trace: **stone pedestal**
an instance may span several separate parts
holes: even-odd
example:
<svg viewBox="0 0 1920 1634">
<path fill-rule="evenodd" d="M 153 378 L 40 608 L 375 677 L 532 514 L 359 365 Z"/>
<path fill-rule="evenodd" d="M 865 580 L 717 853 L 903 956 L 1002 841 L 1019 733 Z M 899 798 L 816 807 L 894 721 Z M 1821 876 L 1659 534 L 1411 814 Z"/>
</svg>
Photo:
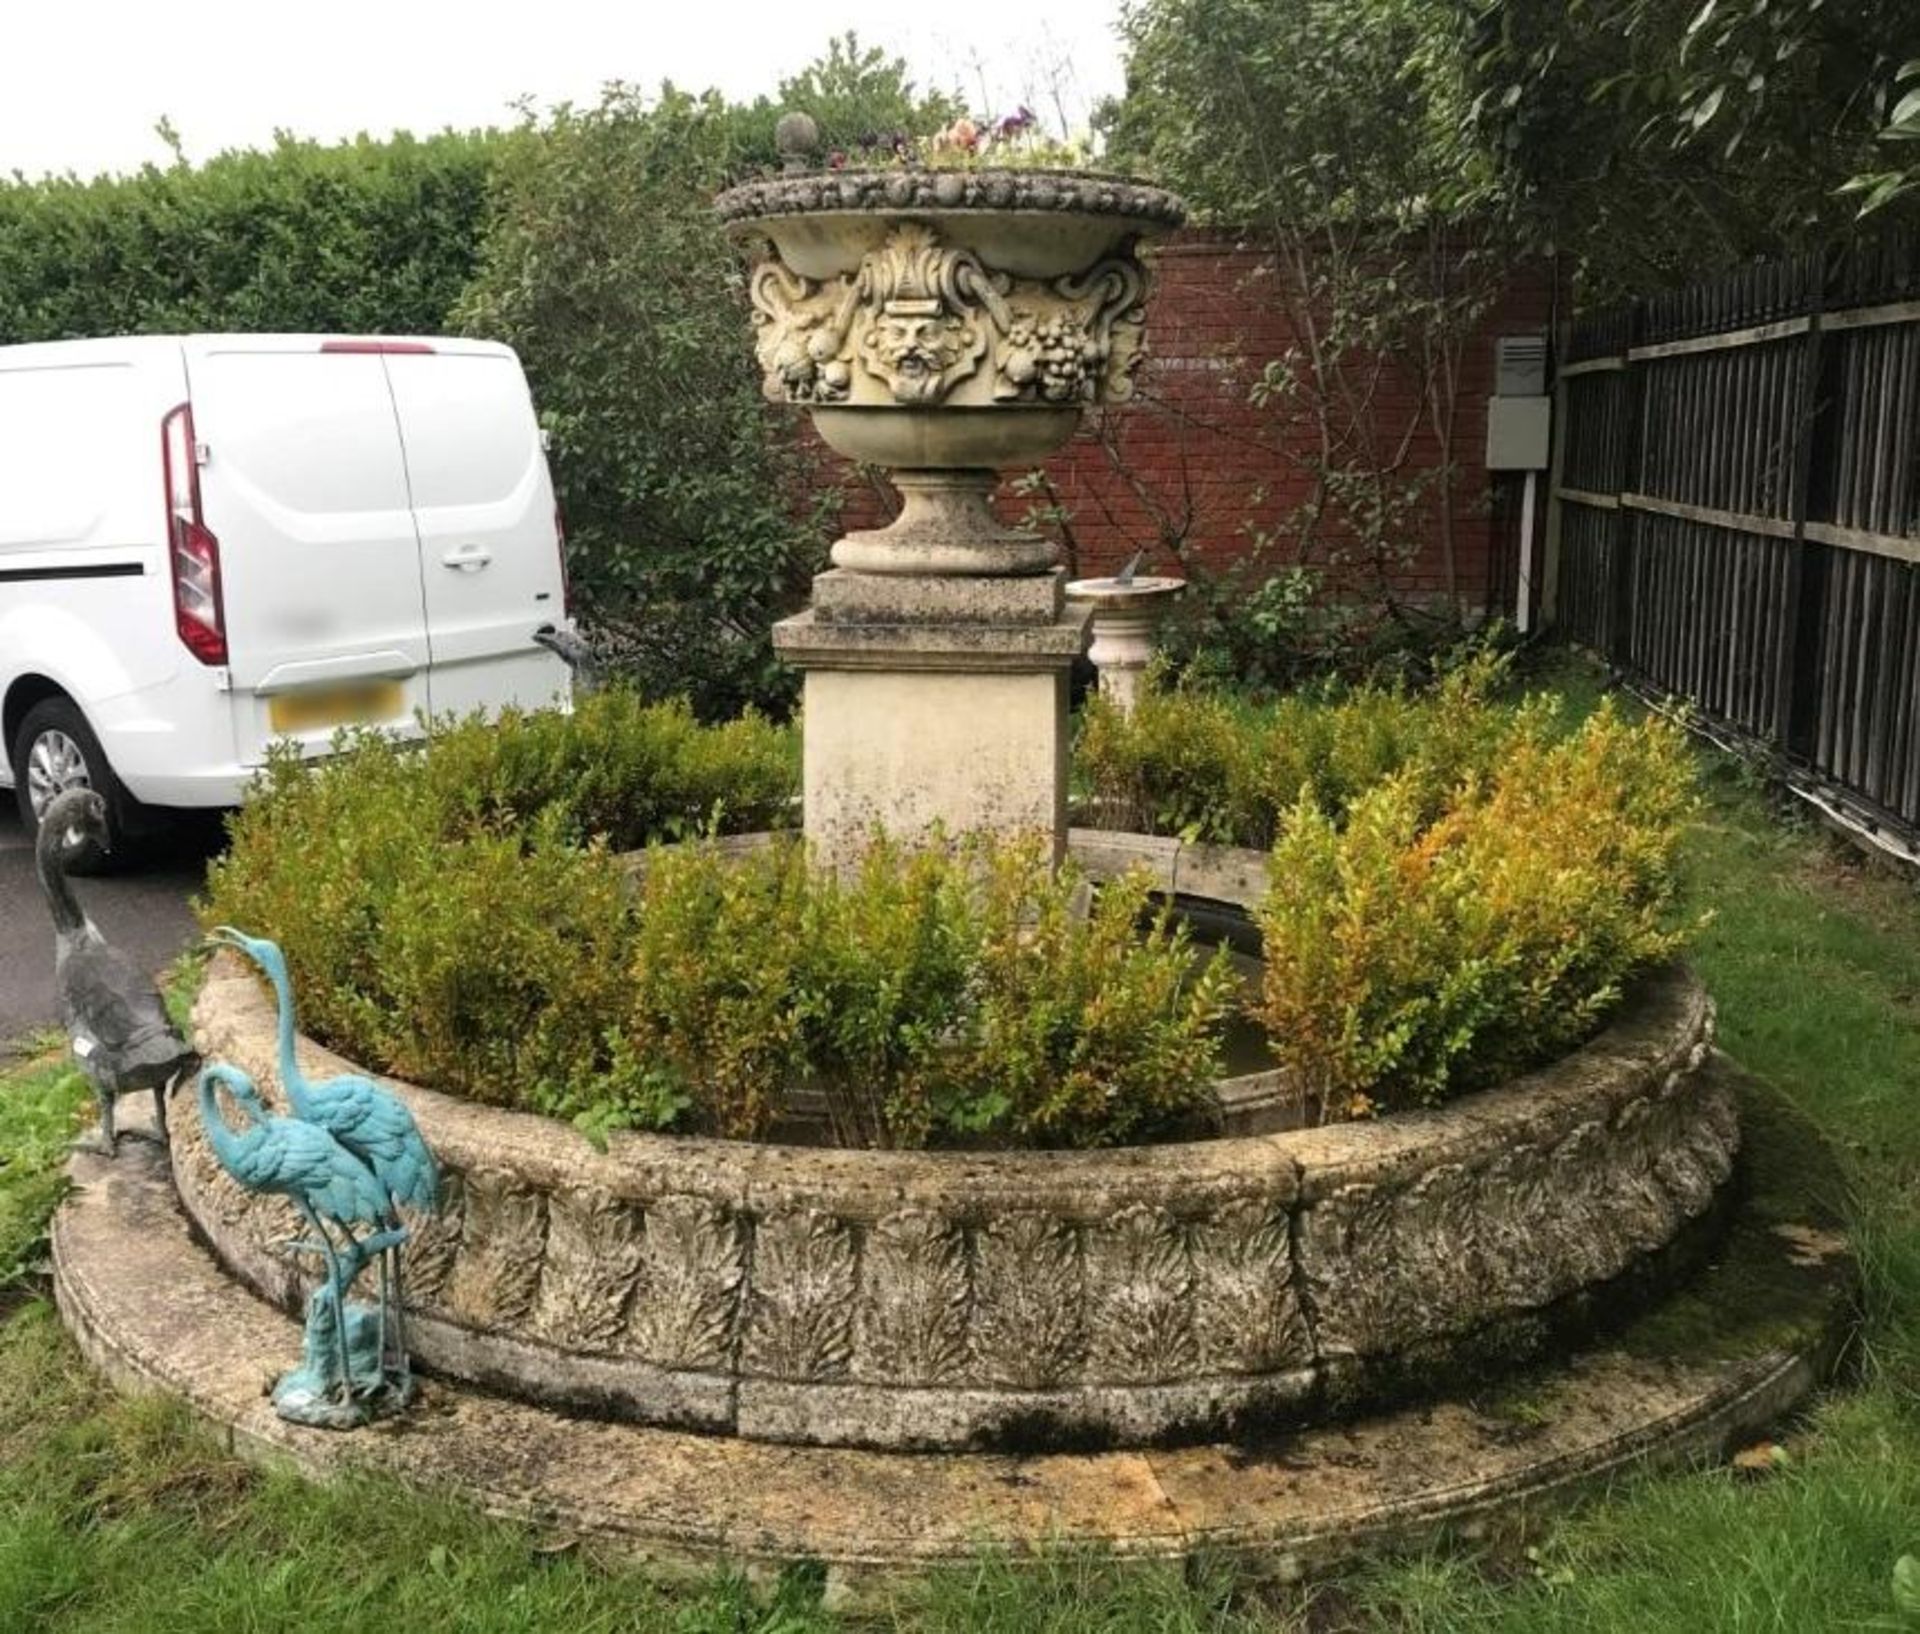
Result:
<svg viewBox="0 0 1920 1634">
<path fill-rule="evenodd" d="M 1128 177 L 1031 170 L 805 169 L 809 122 L 786 122 L 788 172 L 728 189 L 714 208 L 750 262 L 745 283 L 766 396 L 805 409 L 824 442 L 847 458 L 891 471 L 903 503 L 888 527 L 854 532 L 837 542 L 810 611 L 775 628 L 777 650 L 804 672 L 805 827 L 823 861 L 844 868 L 878 826 L 908 842 L 937 825 L 950 834 L 1041 829 L 1064 851 L 1068 671 L 1085 644 L 1087 613 L 1067 606 L 1049 542 L 1005 527 L 992 506 L 997 471 L 1033 468 L 1068 440 L 1087 406 L 1128 400 L 1142 359 L 1148 276 L 1140 246 L 1185 218 L 1178 198 Z"/>
<path fill-rule="evenodd" d="M 1154 649 L 1154 637 L 1164 609 L 1185 589 L 1185 580 L 1170 578 L 1136 578 L 1128 580 L 1104 579 L 1074 581 L 1065 587 L 1070 604 L 1088 607 L 1092 614 L 1092 642 L 1088 655 L 1099 673 L 1099 691 L 1125 714 L 1131 714 Z"/>
<path fill-rule="evenodd" d="M 909 843 L 938 826 L 948 833 L 1040 831 L 1050 836 L 1056 858 L 1065 844 L 1069 670 L 1087 642 L 1087 611 L 1065 605 L 1060 571 L 1029 577 L 872 575 L 838 569 L 817 577 L 812 608 L 775 626 L 775 646 L 804 674 L 804 804 L 806 833 L 822 863 L 841 868 L 856 860 L 877 826 Z"/>
</svg>

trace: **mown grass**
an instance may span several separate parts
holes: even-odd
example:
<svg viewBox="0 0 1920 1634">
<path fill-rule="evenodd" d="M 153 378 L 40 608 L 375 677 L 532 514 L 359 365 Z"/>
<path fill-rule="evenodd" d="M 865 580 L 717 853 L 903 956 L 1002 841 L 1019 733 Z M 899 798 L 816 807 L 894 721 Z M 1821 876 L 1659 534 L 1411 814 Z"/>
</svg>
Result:
<svg viewBox="0 0 1920 1634">
<path fill-rule="evenodd" d="M 994 1559 L 914 1589 L 874 1624 L 937 1634 L 1359 1634 L 1615 1634 L 1903 1629 L 1891 1582 L 1900 1555 L 1920 1550 L 1920 897 L 1910 879 L 1879 872 L 1774 805 L 1731 763 L 1706 755 L 1710 808 L 1688 847 L 1689 895 L 1715 911 L 1694 958 L 1721 1005 L 1721 1037 L 1729 1052 L 1780 1090 L 1834 1143 L 1852 1183 L 1854 1226 L 1866 1260 L 1866 1319 L 1850 1389 L 1832 1394 L 1783 1434 L 1786 1462 L 1758 1478 L 1719 1469 L 1625 1481 L 1604 1501 L 1479 1544 L 1376 1565 L 1306 1591 L 1267 1589 L 1221 1569 L 1114 1568 L 1069 1554 L 1017 1569 Z M 365 1480 L 323 1488 L 241 1466 L 164 1404 L 122 1402 L 98 1386 L 60 1332 L 35 1275 L 46 1214 L 59 1194 L 58 1160 L 86 1098 L 78 1078 L 55 1058 L 31 1059 L 0 1078 L 0 1278 L 14 1291 L 0 1294 L 0 1631 L 215 1634 L 227 1630 L 661 1631 L 668 1634 L 810 1634 L 858 1626 L 821 1606 L 817 1576 L 800 1569 L 772 1589 L 722 1577 L 673 1588 L 447 1502 Z M 1579 704 L 1593 696 L 1592 672 L 1575 668 L 1550 677 Z"/>
</svg>

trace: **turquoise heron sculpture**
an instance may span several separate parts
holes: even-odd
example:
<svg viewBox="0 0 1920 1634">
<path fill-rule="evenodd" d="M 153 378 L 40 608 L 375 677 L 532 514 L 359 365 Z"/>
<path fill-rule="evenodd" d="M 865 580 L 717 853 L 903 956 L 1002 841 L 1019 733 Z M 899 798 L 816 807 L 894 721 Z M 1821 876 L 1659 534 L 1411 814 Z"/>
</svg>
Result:
<svg viewBox="0 0 1920 1634">
<path fill-rule="evenodd" d="M 368 1347 L 353 1343 L 353 1331 L 378 1320 L 347 1303 L 351 1284 L 373 1255 L 386 1252 L 406 1235 L 385 1226 L 391 1208 L 379 1181 L 367 1166 L 321 1128 L 298 1119 L 275 1116 L 265 1108 L 249 1075 L 230 1065 L 216 1062 L 202 1069 L 197 1082 L 199 1110 L 210 1146 L 221 1167 L 244 1189 L 290 1200 L 314 1237 L 295 1246 L 319 1252 L 328 1264 L 327 1277 L 309 1300 L 304 1363 L 276 1384 L 273 1401 L 283 1416 L 298 1422 L 336 1427 L 362 1422 L 366 1413 L 355 1398 L 384 1388 L 384 1345 L 375 1348 L 370 1369 L 354 1359 Z M 247 1119 L 240 1129 L 228 1124 L 218 1103 L 223 1088 Z M 365 1239 L 355 1237 L 355 1226 L 371 1228 Z"/>
<path fill-rule="evenodd" d="M 325 1131 L 370 1169 L 390 1201 L 381 1225 L 389 1232 L 401 1228 L 397 1208 L 404 1206 L 429 1215 L 438 1206 L 439 1169 L 409 1110 L 396 1097 L 363 1075 L 345 1074 L 310 1084 L 297 1064 L 297 1017 L 289 971 L 283 951 L 276 942 L 221 925 L 211 933 L 212 939 L 241 951 L 269 978 L 277 998 L 278 1071 L 293 1116 Z M 404 1323 L 404 1293 L 398 1256 L 381 1256 L 382 1355 L 386 1351 L 385 1314 L 390 1304 L 394 1319 L 396 1367 L 404 1375 L 408 1365 Z"/>
</svg>

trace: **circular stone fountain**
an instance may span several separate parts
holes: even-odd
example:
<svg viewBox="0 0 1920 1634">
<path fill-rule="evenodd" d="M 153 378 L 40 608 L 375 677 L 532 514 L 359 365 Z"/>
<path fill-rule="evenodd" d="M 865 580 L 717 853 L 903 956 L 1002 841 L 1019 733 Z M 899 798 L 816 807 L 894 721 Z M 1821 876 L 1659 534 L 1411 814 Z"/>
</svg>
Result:
<svg viewBox="0 0 1920 1634">
<path fill-rule="evenodd" d="M 1590 1330 L 1688 1262 L 1669 1248 L 1712 1213 L 1738 1148 L 1738 1113 L 1725 1081 L 1706 1071 L 1713 1011 L 1700 987 L 1678 970 L 1648 979 L 1607 1029 L 1553 1066 L 1435 1111 L 1374 1122 L 1220 1136 L 1109 1151 L 899 1152 L 615 1133 L 603 1152 L 555 1121 L 398 1084 L 444 1167 L 449 1202 L 406 1248 L 415 1355 L 437 1374 L 607 1416 L 772 1441 L 895 1448 L 995 1449 L 1188 1442 L 1347 1417 L 1361 1403 L 1428 1393 L 1488 1366 L 1510 1367 L 1554 1337 Z M 299 1227 L 288 1206 L 235 1188 L 187 1118 L 174 1146 L 174 1177 L 188 1218 L 228 1271 L 289 1312 L 305 1295 L 280 1247 Z M 205 983 L 195 1018 L 198 1047 L 266 1082 L 275 1070 L 275 1006 L 243 967 L 225 960 Z M 1258 1077 L 1220 1085 L 1224 1108 L 1243 1129 L 1278 1104 Z M 315 1078 L 360 1068 L 311 1045 Z"/>
<path fill-rule="evenodd" d="M 887 1152 L 615 1134 L 602 1150 L 565 1124 L 395 1083 L 448 1172 L 448 1205 L 406 1247 L 411 1339 L 428 1375 L 413 1418 L 338 1436 L 278 1420 L 258 1385 L 297 1344 L 285 1218 L 225 1182 L 181 1107 L 170 1162 L 130 1145 L 116 1164 L 81 1155 L 53 1236 L 58 1300 L 82 1347 L 125 1386 L 181 1395 L 240 1448 L 317 1469 L 372 1466 L 655 1559 L 822 1560 L 839 1575 L 967 1558 L 981 1547 L 1054 1542 L 1146 1556 L 1231 1551 L 1290 1572 L 1542 1498 L 1639 1461 L 1709 1454 L 1799 1398 L 1830 1364 L 1846 1301 L 1848 1262 L 1819 1145 L 1711 1052 L 1711 1004 L 1684 971 L 1648 978 L 1594 1039 L 1542 1070 L 1428 1113 L 1325 1128 L 1286 1127 L 1298 1096 L 1272 1073 L 1219 1085 L 1217 1129 L 1157 1146 L 1093 1152 Z M 1069 435 L 1083 405 L 1131 391 L 1148 289 L 1140 242 L 1180 220 L 1176 199 L 1131 181 L 1033 171 L 789 174 L 728 192 L 718 207 L 754 262 L 749 283 L 768 394 L 804 407 L 834 447 L 893 468 L 904 502 L 893 526 L 842 540 L 808 610 L 776 633 L 805 676 L 805 834 L 826 866 L 855 859 L 877 821 L 893 832 L 1042 829 L 1098 878 L 1141 864 L 1168 898 L 1216 916 L 1242 914 L 1265 890 L 1265 856 L 1065 827 L 1066 673 L 1088 635 L 1044 544 L 1002 528 L 989 505 L 995 467 L 1038 459 Z M 211 969 L 194 1014 L 197 1046 L 246 1069 L 278 1100 L 270 1004 L 227 955 Z M 301 1040 L 315 1075 L 351 1065 Z"/>
</svg>

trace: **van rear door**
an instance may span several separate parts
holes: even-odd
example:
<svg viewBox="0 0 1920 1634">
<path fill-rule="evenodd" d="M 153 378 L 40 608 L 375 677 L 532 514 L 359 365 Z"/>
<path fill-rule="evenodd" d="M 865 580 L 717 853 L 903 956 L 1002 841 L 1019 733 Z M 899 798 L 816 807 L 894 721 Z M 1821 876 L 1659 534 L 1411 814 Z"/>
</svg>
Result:
<svg viewBox="0 0 1920 1634">
<path fill-rule="evenodd" d="M 310 750 L 325 748 L 336 725 L 348 718 L 403 724 L 431 706 L 427 677 L 430 656 L 418 541 L 385 361 L 377 352 L 337 349 L 319 337 L 201 336 L 185 342 L 205 523 L 218 542 L 239 757 L 245 765 L 259 762 L 271 737 L 292 735 Z"/>
<path fill-rule="evenodd" d="M 533 630 L 564 617 L 564 590 L 553 492 L 534 411 L 519 361 L 509 348 L 485 341 L 435 340 L 412 349 L 389 345 L 385 359 L 399 421 L 419 542 L 431 666 L 430 692 L 435 715 L 497 710 L 503 706 L 546 707 L 566 691 L 567 673 L 558 659 L 532 641 Z"/>
</svg>

